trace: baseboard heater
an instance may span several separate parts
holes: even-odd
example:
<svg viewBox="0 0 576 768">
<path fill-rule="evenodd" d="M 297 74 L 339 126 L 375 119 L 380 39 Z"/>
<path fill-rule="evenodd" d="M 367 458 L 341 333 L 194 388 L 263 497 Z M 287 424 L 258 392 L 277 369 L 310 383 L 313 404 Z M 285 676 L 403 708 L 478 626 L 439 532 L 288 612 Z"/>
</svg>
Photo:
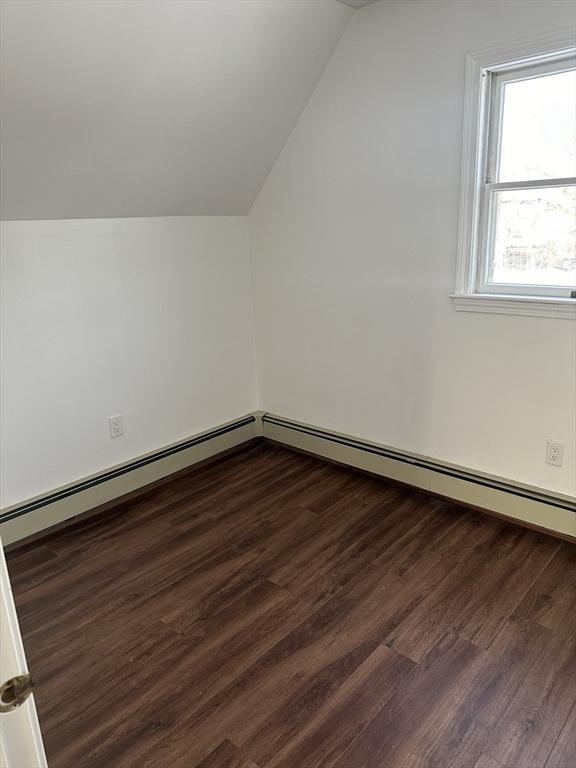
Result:
<svg viewBox="0 0 576 768">
<path fill-rule="evenodd" d="M 392 479 L 476 508 L 571 539 L 576 537 L 576 500 L 571 497 L 546 491 L 454 465 L 440 462 L 425 456 L 405 452 L 389 447 L 267 413 L 262 415 L 262 433 L 265 438 L 350 466 Z"/>
<path fill-rule="evenodd" d="M 165 477 L 232 448 L 255 437 L 257 419 L 253 413 L 236 420 L 197 434 L 185 440 L 170 445 L 81 480 L 0 511 L 0 534 L 5 545 L 15 542 L 124 495 Z"/>
<path fill-rule="evenodd" d="M 576 500 L 568 496 L 550 493 L 543 490 L 414 454 L 268 413 L 256 412 L 219 426 L 78 481 L 0 511 L 0 533 L 4 545 L 12 544 L 102 505 L 113 501 L 177 472 L 259 437 L 342 464 L 393 480 L 570 540 L 576 540 Z"/>
</svg>

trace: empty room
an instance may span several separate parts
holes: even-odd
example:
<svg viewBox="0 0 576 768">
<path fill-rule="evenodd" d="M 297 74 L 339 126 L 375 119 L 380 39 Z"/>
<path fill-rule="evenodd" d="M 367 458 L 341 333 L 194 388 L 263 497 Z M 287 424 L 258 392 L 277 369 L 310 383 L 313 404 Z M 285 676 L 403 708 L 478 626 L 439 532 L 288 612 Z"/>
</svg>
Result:
<svg viewBox="0 0 576 768">
<path fill-rule="evenodd" d="M 576 2 L 572 0 L 0 0 L 1 414 L 0 453 L 0 768 L 576 768 Z"/>
</svg>

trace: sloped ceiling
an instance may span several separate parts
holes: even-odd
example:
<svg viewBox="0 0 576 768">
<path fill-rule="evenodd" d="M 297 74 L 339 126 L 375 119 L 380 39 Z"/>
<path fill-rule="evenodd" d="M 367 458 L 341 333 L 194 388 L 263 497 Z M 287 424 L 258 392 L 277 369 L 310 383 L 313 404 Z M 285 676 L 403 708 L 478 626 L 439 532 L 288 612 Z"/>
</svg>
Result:
<svg viewBox="0 0 576 768">
<path fill-rule="evenodd" d="M 6 219 L 38 219 L 246 213 L 253 201 L 313 89 L 353 11 L 335 0 L 2 0 L 1 124 L 2 217 Z"/>
<path fill-rule="evenodd" d="M 374 3 L 379 0 L 339 0 L 350 7 L 357 9 Z"/>
</svg>

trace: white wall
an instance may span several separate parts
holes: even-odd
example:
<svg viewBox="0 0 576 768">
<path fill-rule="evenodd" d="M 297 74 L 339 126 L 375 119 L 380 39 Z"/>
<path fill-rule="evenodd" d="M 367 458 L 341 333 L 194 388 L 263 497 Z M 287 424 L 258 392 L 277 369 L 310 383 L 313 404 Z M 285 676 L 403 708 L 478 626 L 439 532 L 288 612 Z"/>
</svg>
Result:
<svg viewBox="0 0 576 768">
<path fill-rule="evenodd" d="M 573 15 L 571 2 L 495 1 L 381 2 L 355 14 L 321 81 L 250 214 L 261 398 L 258 402 L 255 372 L 247 224 L 243 217 L 202 217 L 5 222 L 2 226 L 2 505 L 12 504 L 258 408 L 554 490 L 574 493 L 576 340 L 574 324 L 565 320 L 456 313 L 449 302 L 455 270 L 465 52 L 470 50 L 569 24 Z M 549 468 L 543 460 L 546 436 L 566 442 L 565 468 Z M 109 439 L 107 417 L 118 412 L 124 414 L 125 437 Z"/>
<path fill-rule="evenodd" d="M 2 265 L 2 506 L 11 504 L 248 413 L 257 406 L 247 228 L 245 217 L 170 218 L 2 222 Z M 123 413 L 125 436 L 114 439 L 109 438 L 107 416 Z"/>
<path fill-rule="evenodd" d="M 466 52 L 574 23 L 572 2 L 519 0 L 424 1 L 379 2 L 356 13 L 250 214 L 262 407 L 273 412 L 557 491 L 575 493 L 575 328 L 571 320 L 456 313 L 447 296 L 454 286 Z M 543 463 L 546 437 L 566 442 L 565 466 L 558 470 Z"/>
</svg>

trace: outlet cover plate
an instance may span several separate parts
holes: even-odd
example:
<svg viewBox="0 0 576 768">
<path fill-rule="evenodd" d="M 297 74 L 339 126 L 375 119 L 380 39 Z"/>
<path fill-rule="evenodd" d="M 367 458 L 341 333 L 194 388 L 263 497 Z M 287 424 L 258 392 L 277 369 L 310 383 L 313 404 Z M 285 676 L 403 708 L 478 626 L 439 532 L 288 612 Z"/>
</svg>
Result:
<svg viewBox="0 0 576 768">
<path fill-rule="evenodd" d="M 546 447 L 546 463 L 560 468 L 563 464 L 564 454 L 564 444 L 560 442 L 552 440 L 547 440 Z"/>
<path fill-rule="evenodd" d="M 115 438 L 123 435 L 123 419 L 121 415 L 117 415 L 115 416 L 110 416 L 108 420 L 109 421 L 110 437 Z"/>
</svg>

